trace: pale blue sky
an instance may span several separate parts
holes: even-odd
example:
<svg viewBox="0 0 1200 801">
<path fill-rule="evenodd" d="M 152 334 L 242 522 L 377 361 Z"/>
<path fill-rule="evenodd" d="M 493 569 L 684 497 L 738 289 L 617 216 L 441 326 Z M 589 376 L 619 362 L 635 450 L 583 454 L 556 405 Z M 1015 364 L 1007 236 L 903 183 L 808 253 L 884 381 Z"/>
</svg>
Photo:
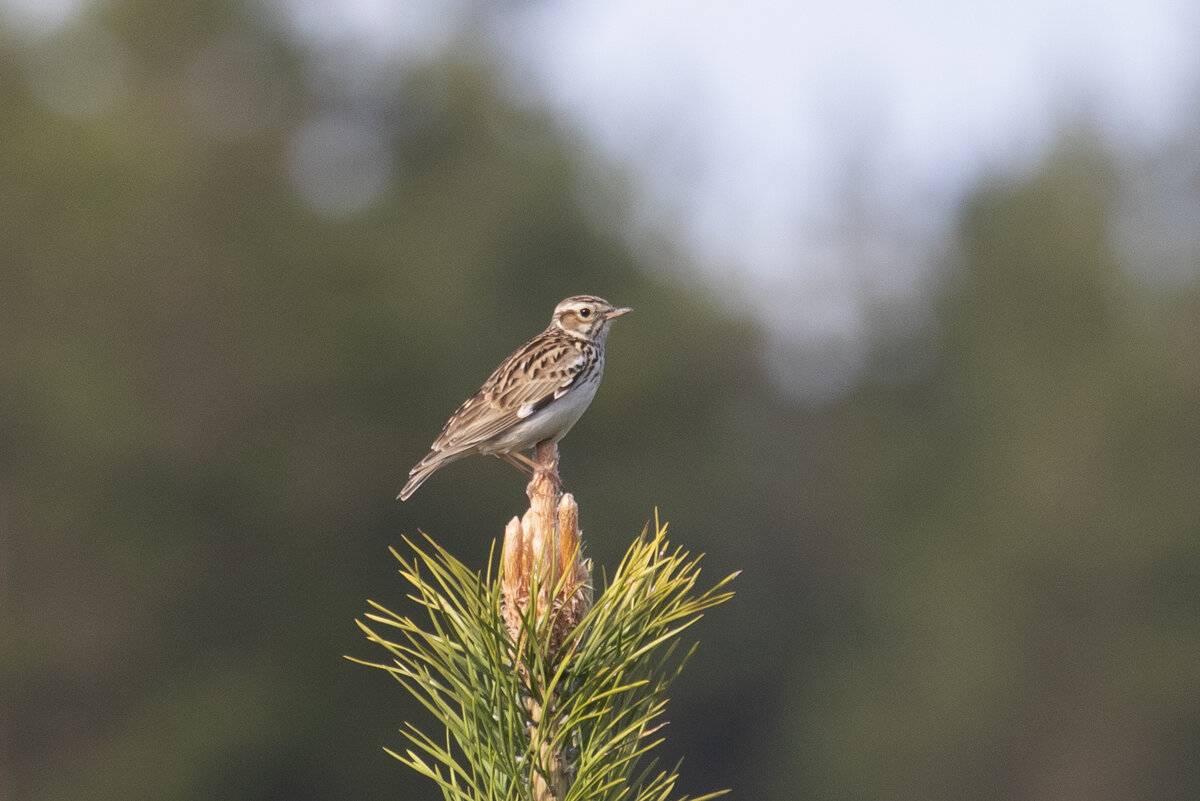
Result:
<svg viewBox="0 0 1200 801">
<path fill-rule="evenodd" d="M 796 216 L 819 218 L 844 176 L 847 161 L 867 160 L 879 176 L 882 197 L 907 203 L 907 194 L 951 191 L 986 165 L 1033 159 L 1058 124 L 1087 107 L 1113 134 L 1144 142 L 1170 131 L 1181 112 L 1195 103 L 1200 55 L 1200 6 L 1184 1 L 1017 0 L 982 2 L 853 0 L 816 4 L 768 0 L 661 0 L 577 0 L 530 5 L 506 27 L 504 36 L 554 106 L 596 147 L 612 158 L 637 165 L 651 179 L 686 184 L 689 204 L 707 229 L 728 225 L 738 231 L 787 226 Z"/>
</svg>

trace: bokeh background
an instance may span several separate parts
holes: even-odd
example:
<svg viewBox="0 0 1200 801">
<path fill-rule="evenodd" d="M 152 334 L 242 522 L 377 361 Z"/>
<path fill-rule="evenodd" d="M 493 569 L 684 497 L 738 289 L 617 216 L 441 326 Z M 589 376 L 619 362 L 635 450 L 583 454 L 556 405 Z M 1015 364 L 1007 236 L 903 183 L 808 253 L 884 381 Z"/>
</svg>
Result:
<svg viewBox="0 0 1200 801">
<path fill-rule="evenodd" d="M 710 579 L 741 569 L 737 597 L 693 630 L 702 645 L 676 688 L 663 758 L 682 758 L 682 792 L 732 787 L 736 798 L 1093 800 L 1200 798 L 1200 54 L 1200 18 L 1187 3 L 844 4 L 561 2 L 246 0 L 2 0 L 0 21 L 0 799 L 427 799 L 435 789 L 385 755 L 404 719 L 429 722 L 388 678 L 341 656 L 377 657 L 352 623 L 370 599 L 405 608 L 389 547 L 421 529 L 481 569 L 506 520 L 523 508 L 522 477 L 498 460 L 470 459 L 437 474 L 405 505 L 393 497 L 452 409 L 569 294 L 590 291 L 637 310 L 615 326 L 603 390 L 563 447 L 563 477 L 579 499 L 589 555 L 609 568 L 658 509 L 678 543 L 705 556 Z"/>
</svg>

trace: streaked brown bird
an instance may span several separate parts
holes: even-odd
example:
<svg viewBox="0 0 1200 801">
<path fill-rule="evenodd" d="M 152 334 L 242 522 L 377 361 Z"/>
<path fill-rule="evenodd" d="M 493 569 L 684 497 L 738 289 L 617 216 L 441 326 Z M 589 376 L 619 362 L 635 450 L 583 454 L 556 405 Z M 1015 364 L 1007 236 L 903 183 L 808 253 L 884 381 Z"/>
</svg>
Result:
<svg viewBox="0 0 1200 801">
<path fill-rule="evenodd" d="M 409 471 L 409 479 L 397 498 L 407 500 L 431 474 L 444 465 L 472 454 L 496 455 L 526 472 L 540 467 L 521 452 L 535 447 L 540 441 L 560 441 L 585 412 L 595 394 L 603 375 L 606 339 L 614 319 L 632 310 L 615 306 L 592 294 L 568 297 L 555 307 L 549 326 L 503 361 L 475 395 L 465 401 L 449 419 L 427 455 Z"/>
</svg>

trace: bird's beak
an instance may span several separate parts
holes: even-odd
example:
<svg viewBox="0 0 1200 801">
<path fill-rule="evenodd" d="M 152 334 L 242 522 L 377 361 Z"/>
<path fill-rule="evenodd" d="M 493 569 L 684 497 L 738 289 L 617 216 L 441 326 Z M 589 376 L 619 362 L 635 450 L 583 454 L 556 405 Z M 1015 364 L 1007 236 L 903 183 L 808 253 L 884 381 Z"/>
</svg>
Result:
<svg viewBox="0 0 1200 801">
<path fill-rule="evenodd" d="M 607 320 L 611 320 L 632 311 L 632 308 L 626 307 L 615 309 L 607 313 L 605 317 Z"/>
</svg>

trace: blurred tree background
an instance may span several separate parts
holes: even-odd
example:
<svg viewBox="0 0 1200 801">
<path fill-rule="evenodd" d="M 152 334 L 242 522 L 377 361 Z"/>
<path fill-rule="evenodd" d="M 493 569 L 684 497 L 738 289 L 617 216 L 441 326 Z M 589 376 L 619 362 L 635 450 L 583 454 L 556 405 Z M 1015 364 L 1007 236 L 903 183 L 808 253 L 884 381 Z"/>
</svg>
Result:
<svg viewBox="0 0 1200 801">
<path fill-rule="evenodd" d="M 369 651 L 352 622 L 369 598 L 404 605 L 388 547 L 419 528 L 481 568 L 506 519 L 524 507 L 521 476 L 495 460 L 471 459 L 439 473 L 406 505 L 391 500 L 454 406 L 569 293 L 594 292 L 637 311 L 615 328 L 604 390 L 563 447 L 563 476 L 580 501 L 589 555 L 609 565 L 659 507 L 676 541 L 707 556 L 712 578 L 744 568 L 736 599 L 697 629 L 703 645 L 677 687 L 665 756 L 682 758 L 685 793 L 731 785 L 740 798 L 1068 799 L 1200 797 L 1200 252 L 1200 123 L 1154 153 L 1118 153 L 1080 124 L 1034 170 L 985 179 L 962 203 L 950 243 L 923 258 L 940 263 L 932 343 L 891 342 L 874 357 L 931 347 L 927 365 L 901 380 L 869 381 L 826 405 L 800 404 L 765 365 L 762 326 L 688 271 L 668 235 L 637 249 L 618 233 L 629 201 L 621 177 L 589 161 L 543 111 L 512 99 L 470 33 L 428 64 L 396 65 L 364 89 L 343 84 L 259 6 L 226 0 L 180 3 L 113 0 L 47 38 L 0 30 L 0 799 L 433 799 L 434 788 L 382 754 L 404 718 L 422 715 L 387 678 L 340 658 Z"/>
</svg>

